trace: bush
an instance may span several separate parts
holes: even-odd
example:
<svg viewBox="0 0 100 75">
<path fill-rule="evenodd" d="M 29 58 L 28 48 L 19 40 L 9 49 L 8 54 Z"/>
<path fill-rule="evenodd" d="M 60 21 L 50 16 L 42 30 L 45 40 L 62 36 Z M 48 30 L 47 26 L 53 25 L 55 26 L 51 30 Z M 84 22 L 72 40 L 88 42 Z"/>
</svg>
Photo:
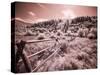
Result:
<svg viewBox="0 0 100 75">
<path fill-rule="evenodd" d="M 42 36 L 38 37 L 38 40 L 41 40 L 46 39 Z"/>
<path fill-rule="evenodd" d="M 81 31 L 80 29 L 78 33 L 79 37 L 83 37 L 84 34 L 82 30 Z"/>
<path fill-rule="evenodd" d="M 94 36 L 95 40 L 97 37 L 97 28 L 91 28 L 90 33 L 94 34 L 95 38 Z"/>
<path fill-rule="evenodd" d="M 61 34 L 62 33 L 58 32 L 57 35 L 60 36 Z"/>
<path fill-rule="evenodd" d="M 87 37 L 87 36 L 89 32 L 90 31 L 86 28 L 82 29 L 80 29 L 78 35 L 81 37 Z"/>
<path fill-rule="evenodd" d="M 66 42 L 61 42 L 61 46 L 60 49 L 61 49 L 60 53 L 64 53 L 62 54 L 67 53 L 69 52 L 67 49 L 68 46 L 67 46 Z"/>
<path fill-rule="evenodd" d="M 29 32 L 28 32 L 23 36 L 30 36 L 33 35 Z"/>
<path fill-rule="evenodd" d="M 96 36 L 92 33 L 90 33 L 86 36 L 90 39 L 96 39 Z"/>
<path fill-rule="evenodd" d="M 38 40 L 42 40 L 45 39 L 45 35 L 40 34 L 37 38 Z"/>
<path fill-rule="evenodd" d="M 57 37 L 53 36 L 50 36 L 51 39 L 55 39 Z"/>
<path fill-rule="evenodd" d="M 57 31 L 57 36 L 62 36 L 63 34 L 64 33 L 60 30 Z"/>
</svg>

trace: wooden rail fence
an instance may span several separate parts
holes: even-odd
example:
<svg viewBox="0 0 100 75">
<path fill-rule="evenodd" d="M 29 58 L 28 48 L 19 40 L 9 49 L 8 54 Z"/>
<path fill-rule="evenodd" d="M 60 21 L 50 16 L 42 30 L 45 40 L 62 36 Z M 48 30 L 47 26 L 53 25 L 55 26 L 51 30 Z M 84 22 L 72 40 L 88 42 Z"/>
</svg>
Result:
<svg viewBox="0 0 100 75">
<path fill-rule="evenodd" d="M 30 43 L 38 43 L 39 42 L 51 41 L 51 40 L 28 40 L 28 41 L 23 41 L 22 39 L 19 43 L 16 44 L 17 47 L 18 49 L 16 53 L 15 63 L 16 62 L 16 72 L 18 72 L 18 67 L 17 67 L 18 62 L 20 62 L 23 61 L 24 64 L 25 66 L 25 68 L 27 72 L 32 72 L 35 71 L 35 69 L 34 70 L 32 70 L 32 66 L 29 60 L 29 58 L 33 57 L 34 56 L 44 51 L 48 50 L 49 48 L 51 48 L 51 47 L 44 48 L 46 49 L 40 50 L 39 52 L 37 52 L 29 56 L 26 55 L 26 52 L 24 51 L 24 48 L 26 44 L 30 44 Z M 20 58 L 22 58 L 20 59 Z M 36 69 L 38 69 L 36 68 Z"/>
</svg>

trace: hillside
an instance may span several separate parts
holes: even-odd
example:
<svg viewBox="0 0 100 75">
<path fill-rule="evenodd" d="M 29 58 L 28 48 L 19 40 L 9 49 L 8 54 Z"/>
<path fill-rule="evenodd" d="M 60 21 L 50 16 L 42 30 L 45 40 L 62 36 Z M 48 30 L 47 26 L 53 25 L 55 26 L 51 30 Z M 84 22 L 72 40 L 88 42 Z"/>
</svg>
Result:
<svg viewBox="0 0 100 75">
<path fill-rule="evenodd" d="M 49 39 L 50 41 L 39 42 L 37 43 L 33 43 L 25 45 L 24 51 L 25 51 L 27 56 L 30 58 L 27 59 L 29 59 L 32 66 L 33 71 L 31 72 L 35 72 L 52 71 L 70 70 L 80 69 L 84 69 L 97 68 L 97 17 L 95 16 L 84 16 L 82 17 L 77 17 L 73 19 L 70 20 L 66 19 L 58 19 L 47 21 L 31 24 L 18 21 L 15 21 L 16 30 L 15 35 L 16 33 L 16 41 L 25 40 L 23 41 L 32 40 L 42 40 Z M 19 71 L 17 72 L 26 72 L 25 67 L 22 61 L 21 60 L 18 64 Z M 36 56 L 29 57 L 33 54 L 43 50 L 45 50 L 44 51 L 40 53 L 35 55 Z M 17 51 L 17 48 L 16 49 Z"/>
</svg>

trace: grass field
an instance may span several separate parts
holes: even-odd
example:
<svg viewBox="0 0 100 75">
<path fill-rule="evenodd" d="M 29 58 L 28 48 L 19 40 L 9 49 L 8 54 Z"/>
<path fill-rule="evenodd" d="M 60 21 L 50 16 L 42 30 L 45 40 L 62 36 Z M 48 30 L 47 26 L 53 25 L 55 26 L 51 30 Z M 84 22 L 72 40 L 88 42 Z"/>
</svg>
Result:
<svg viewBox="0 0 100 75">
<path fill-rule="evenodd" d="M 97 68 L 97 30 L 96 23 L 92 23 L 94 24 L 90 25 L 91 22 L 86 22 L 88 24 L 83 25 L 82 24 L 86 23 L 84 22 L 82 23 L 78 22 L 77 24 L 76 22 L 74 26 L 67 23 L 66 27 L 63 28 L 63 24 L 66 25 L 63 23 L 57 23 L 62 25 L 59 30 L 59 25 L 58 28 L 54 26 L 55 27 L 51 27 L 51 24 L 50 27 L 48 29 L 44 27 L 43 26 L 41 31 L 41 27 L 37 27 L 44 24 L 45 23 L 41 24 L 40 22 L 40 25 L 38 23 L 36 29 L 34 29 L 33 24 L 31 27 L 31 29 L 29 28 L 30 31 L 26 32 L 26 30 L 23 32 L 27 34 L 22 35 L 18 35 L 16 34 L 16 41 L 17 42 L 21 40 L 27 41 L 28 40 L 41 40 L 48 39 L 51 41 L 46 41 L 35 43 L 26 44 L 24 50 L 25 51 L 29 61 L 30 61 L 33 72 L 38 72 L 55 71 L 68 70 L 85 69 L 92 69 Z M 19 72 L 26 72 L 25 67 L 22 61 L 21 60 L 18 64 Z M 31 55 L 36 53 L 43 50 L 45 50 L 44 51 L 33 56 L 31 56 Z M 16 29 L 16 32 L 17 34 L 18 33 L 18 29 Z M 48 22 L 47 22 L 48 24 L 50 23 Z M 82 26 L 80 26 L 81 23 Z M 24 31 L 22 30 L 21 30 L 22 32 Z M 55 22 L 54 20 L 53 22 Z M 78 23 L 79 25 L 77 25 Z M 23 29 L 25 29 L 24 27 Z M 67 33 L 66 31 L 67 29 Z M 91 26 L 88 26 L 89 25 Z M 32 28 L 33 27 L 33 30 Z M 52 29 L 53 28 L 55 29 Z M 16 49 L 17 51 L 17 48 Z M 30 56 L 32 57 L 29 57 Z"/>
</svg>

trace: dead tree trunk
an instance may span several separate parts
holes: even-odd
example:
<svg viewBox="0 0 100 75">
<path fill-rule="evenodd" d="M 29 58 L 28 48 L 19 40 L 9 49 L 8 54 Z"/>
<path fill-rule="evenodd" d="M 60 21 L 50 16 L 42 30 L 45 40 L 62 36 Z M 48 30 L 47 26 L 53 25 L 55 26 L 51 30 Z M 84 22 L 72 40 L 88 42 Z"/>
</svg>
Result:
<svg viewBox="0 0 100 75">
<path fill-rule="evenodd" d="M 68 29 L 69 24 L 69 20 L 67 20 L 67 21 L 64 25 L 63 31 L 65 32 L 63 33 L 66 33 Z"/>
</svg>

